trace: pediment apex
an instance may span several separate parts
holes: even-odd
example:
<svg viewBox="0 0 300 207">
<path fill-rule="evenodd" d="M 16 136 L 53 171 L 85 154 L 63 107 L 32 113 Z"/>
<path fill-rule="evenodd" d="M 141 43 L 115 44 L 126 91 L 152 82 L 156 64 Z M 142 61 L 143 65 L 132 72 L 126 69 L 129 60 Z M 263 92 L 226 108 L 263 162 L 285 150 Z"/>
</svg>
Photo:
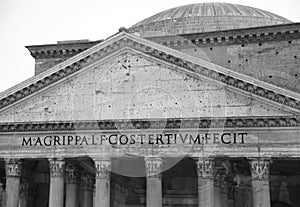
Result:
<svg viewBox="0 0 300 207">
<path fill-rule="evenodd" d="M 153 57 L 161 61 L 167 62 L 192 75 L 205 77 L 224 85 L 229 88 L 238 92 L 254 96 L 263 101 L 273 103 L 278 107 L 292 111 L 299 115 L 300 111 L 300 94 L 273 85 L 256 79 L 209 62 L 193 57 L 189 55 L 173 49 L 122 31 L 121 32 L 69 59 L 40 74 L 29 79 L 1 93 L 0 94 L 0 111 L 11 105 L 18 102 L 27 97 L 81 70 L 96 62 L 100 61 L 111 55 L 122 51 L 123 48 L 130 48 L 136 51 Z"/>
</svg>

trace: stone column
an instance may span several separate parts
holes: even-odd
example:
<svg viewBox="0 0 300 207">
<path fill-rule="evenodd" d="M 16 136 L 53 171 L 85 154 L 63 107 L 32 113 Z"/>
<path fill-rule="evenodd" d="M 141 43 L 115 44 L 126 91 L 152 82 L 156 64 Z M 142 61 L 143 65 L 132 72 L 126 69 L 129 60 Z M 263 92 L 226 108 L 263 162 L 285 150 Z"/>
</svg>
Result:
<svg viewBox="0 0 300 207">
<path fill-rule="evenodd" d="M 146 207 L 161 207 L 162 205 L 162 188 L 161 171 L 162 159 L 157 157 L 146 157 L 145 160 L 147 179 L 146 198 Z"/>
<path fill-rule="evenodd" d="M 233 183 L 230 183 L 228 186 L 228 193 L 227 191 L 228 199 L 228 203 L 227 201 L 228 207 L 234 207 L 235 205 L 235 185 L 234 187 Z"/>
<path fill-rule="evenodd" d="M 65 172 L 64 168 L 65 162 L 61 159 L 49 159 L 50 177 L 50 181 L 49 200 L 49 207 L 63 207 L 64 201 L 64 172 Z"/>
<path fill-rule="evenodd" d="M 20 205 L 18 206 L 23 207 L 28 207 L 29 205 L 29 198 L 28 200 L 29 196 L 29 185 L 26 181 L 22 181 L 20 187 Z"/>
<path fill-rule="evenodd" d="M 253 207 L 269 207 L 271 206 L 270 202 L 270 198 L 269 177 L 269 160 L 258 158 L 250 161 L 251 167 L 252 184 L 253 198 Z"/>
<path fill-rule="evenodd" d="M 0 180 L 0 206 L 3 207 L 5 206 L 5 202 L 4 204 L 5 198 L 4 200 L 5 196 L 5 194 L 4 196 L 5 192 L 3 186 L 3 184 Z"/>
<path fill-rule="evenodd" d="M 198 206 L 201 207 L 214 207 L 214 180 L 213 176 L 214 168 L 214 163 L 213 159 L 209 159 L 201 158 L 197 160 L 197 164 L 198 184 Z"/>
<path fill-rule="evenodd" d="M 96 171 L 95 182 L 95 207 L 110 207 L 110 177 L 111 165 L 111 161 L 110 159 L 100 158 L 96 158 L 98 159 L 94 159 Z"/>
<path fill-rule="evenodd" d="M 128 195 L 128 190 L 124 187 L 117 184 L 114 184 L 112 187 L 113 195 L 112 193 L 113 199 L 113 206 L 121 207 L 125 207 L 126 205 L 126 199 Z"/>
<path fill-rule="evenodd" d="M 65 174 L 66 192 L 66 202 L 65 206 L 68 207 L 78 207 L 78 199 L 77 190 L 78 192 L 77 185 L 77 175 L 78 173 L 75 167 L 71 165 L 67 165 L 65 170 Z"/>
<path fill-rule="evenodd" d="M 94 180 L 94 176 L 91 174 L 86 173 L 81 175 L 81 203 L 80 201 L 81 205 L 79 206 L 84 207 L 93 207 L 93 196 Z M 95 207 L 98 207 L 96 204 Z M 103 206 L 98 206 L 101 207 Z"/>
<path fill-rule="evenodd" d="M 6 205 L 4 206 L 9 207 L 18 207 L 19 205 L 20 184 L 21 172 L 21 164 L 20 160 L 16 159 L 5 159 L 6 180 Z"/>
<path fill-rule="evenodd" d="M 218 170 L 214 170 L 216 171 L 214 177 L 214 206 L 217 207 L 227 207 L 228 205 L 227 188 L 226 175 L 224 171 L 225 170 L 220 169 Z"/>
</svg>

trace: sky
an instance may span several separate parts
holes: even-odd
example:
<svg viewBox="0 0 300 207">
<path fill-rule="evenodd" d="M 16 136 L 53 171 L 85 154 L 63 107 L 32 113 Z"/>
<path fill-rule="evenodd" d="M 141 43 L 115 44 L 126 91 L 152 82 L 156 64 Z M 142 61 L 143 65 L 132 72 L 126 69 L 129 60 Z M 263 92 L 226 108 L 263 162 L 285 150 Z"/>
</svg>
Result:
<svg viewBox="0 0 300 207">
<path fill-rule="evenodd" d="M 1 64 L 0 73 L 0 92 L 5 90 L 33 76 L 34 74 L 34 60 L 25 46 L 29 45 L 50 44 L 54 44 L 58 41 L 69 40 L 88 39 L 92 41 L 106 38 L 116 33 L 120 27 L 129 27 L 138 22 L 161 11 L 178 6 L 189 4 L 207 2 L 216 2 L 216 0 L 126 0 L 84 0 L 80 1 L 76 0 L 0 0 L 0 60 Z M 282 16 L 294 22 L 300 22 L 300 0 L 228 0 L 220 2 L 234 3 L 259 8 Z"/>
</svg>

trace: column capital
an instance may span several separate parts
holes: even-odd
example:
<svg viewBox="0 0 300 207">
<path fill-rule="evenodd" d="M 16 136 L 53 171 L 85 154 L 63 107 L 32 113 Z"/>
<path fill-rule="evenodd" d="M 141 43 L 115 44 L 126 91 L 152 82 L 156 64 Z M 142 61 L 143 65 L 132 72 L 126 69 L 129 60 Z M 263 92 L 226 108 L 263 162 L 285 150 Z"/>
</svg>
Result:
<svg viewBox="0 0 300 207">
<path fill-rule="evenodd" d="M 208 178 L 213 179 L 214 177 L 214 173 L 215 163 L 213 158 L 197 158 L 196 161 L 197 169 L 197 173 L 199 178 Z"/>
<path fill-rule="evenodd" d="M 90 191 L 93 190 L 94 186 L 94 177 L 93 175 L 89 173 L 84 173 L 86 174 L 81 174 L 80 179 L 80 183 L 82 187 L 82 190 L 86 191 Z"/>
<path fill-rule="evenodd" d="M 221 188 L 223 194 L 226 190 L 227 180 L 227 176 L 225 170 L 223 169 L 219 169 L 215 168 L 214 173 L 214 185 Z"/>
<path fill-rule="evenodd" d="M 78 175 L 78 171 L 75 166 L 71 164 L 67 164 L 65 168 L 65 182 L 68 184 L 76 184 L 77 182 Z"/>
<path fill-rule="evenodd" d="M 253 180 L 269 180 L 269 175 L 270 159 L 262 158 L 252 158 L 250 159 L 251 175 Z"/>
<path fill-rule="evenodd" d="M 21 177 L 21 175 L 22 167 L 20 159 L 4 159 L 5 161 L 5 168 L 6 176 L 9 177 Z"/>
<path fill-rule="evenodd" d="M 162 158 L 158 157 L 145 157 L 146 173 L 148 178 L 160 178 L 162 163 Z"/>
<path fill-rule="evenodd" d="M 50 159 L 49 160 L 50 176 L 53 177 L 63 177 L 65 172 L 64 167 L 65 169 L 64 165 L 65 167 L 65 161 L 62 159 L 56 159 L 52 158 Z"/>
<path fill-rule="evenodd" d="M 96 158 L 92 159 L 94 160 L 96 170 L 96 174 L 95 178 L 98 179 L 110 179 L 111 163 L 111 159 L 109 158 Z"/>
</svg>

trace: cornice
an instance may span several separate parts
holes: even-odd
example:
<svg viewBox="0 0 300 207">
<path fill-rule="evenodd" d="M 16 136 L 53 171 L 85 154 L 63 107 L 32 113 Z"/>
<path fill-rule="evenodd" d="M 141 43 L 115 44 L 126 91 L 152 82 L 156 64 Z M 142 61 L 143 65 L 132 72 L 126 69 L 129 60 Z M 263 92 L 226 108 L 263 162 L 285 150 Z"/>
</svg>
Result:
<svg viewBox="0 0 300 207">
<path fill-rule="evenodd" d="M 164 130 L 173 129 L 222 129 L 265 128 L 273 128 L 296 127 L 300 127 L 300 119 L 293 117 L 285 117 L 280 116 L 276 117 L 234 117 L 226 118 L 222 117 L 218 118 L 197 118 L 183 119 L 179 118 L 165 119 L 155 119 L 145 120 L 141 119 L 125 120 L 102 120 L 94 121 L 95 120 L 78 121 L 45 122 L 30 122 L 0 123 L 0 132 L 4 133 L 11 132 L 33 132 L 37 131 L 41 132 L 54 131 L 81 131 L 114 130 L 125 130 L 148 129 L 166 129 Z"/>
<path fill-rule="evenodd" d="M 62 43 L 58 44 L 38 45 L 26 46 L 26 47 L 30 52 L 32 57 L 36 59 L 45 58 L 49 58 L 68 57 L 73 56 L 93 46 L 102 42 L 104 40 L 100 40 L 96 41 L 80 43 L 68 43 L 64 44 Z"/>
<path fill-rule="evenodd" d="M 253 95 L 278 104 L 280 107 L 284 106 L 288 109 L 297 113 L 300 111 L 300 94 L 286 90 L 253 78 L 205 61 L 187 55 L 175 50 L 129 34 L 123 32 L 95 46 L 40 74 L 23 82 L 12 88 L 5 91 L 0 94 L 0 110 L 1 110 L 21 100 L 36 92 L 40 91 L 50 85 L 63 79 L 112 54 L 117 52 L 126 47 L 131 48 L 140 52 L 151 56 L 163 61 L 177 66 L 182 69 L 207 78 L 212 79 L 229 87 L 237 89 Z"/>
<path fill-rule="evenodd" d="M 187 46 L 193 45 L 201 47 L 202 46 L 213 46 L 222 45 L 239 44 L 256 43 L 270 41 L 280 41 L 298 39 L 300 38 L 300 23 L 294 23 L 292 24 L 288 24 L 271 26 L 232 30 L 202 33 L 188 34 L 179 35 L 165 36 L 150 37 L 146 38 L 157 43 L 170 47 L 175 48 L 181 48 Z"/>
</svg>

